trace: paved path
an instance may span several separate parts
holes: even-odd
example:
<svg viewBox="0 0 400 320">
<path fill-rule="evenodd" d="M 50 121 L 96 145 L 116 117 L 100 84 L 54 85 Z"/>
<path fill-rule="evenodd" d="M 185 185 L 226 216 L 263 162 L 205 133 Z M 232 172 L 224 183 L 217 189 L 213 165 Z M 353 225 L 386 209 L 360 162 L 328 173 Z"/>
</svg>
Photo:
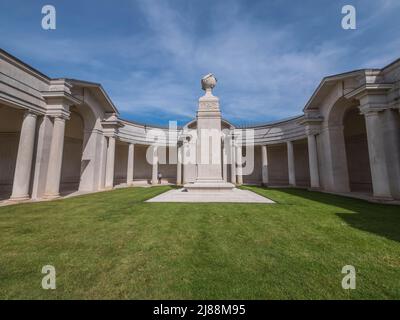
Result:
<svg viewBox="0 0 400 320">
<path fill-rule="evenodd" d="M 261 203 L 270 204 L 275 202 L 271 200 L 248 190 L 234 189 L 230 191 L 222 192 L 215 192 L 211 193 L 205 192 L 188 192 L 183 189 L 178 189 L 172 190 L 166 192 L 146 201 L 147 202 L 193 202 L 214 203 L 218 202 L 225 203 Z"/>
</svg>

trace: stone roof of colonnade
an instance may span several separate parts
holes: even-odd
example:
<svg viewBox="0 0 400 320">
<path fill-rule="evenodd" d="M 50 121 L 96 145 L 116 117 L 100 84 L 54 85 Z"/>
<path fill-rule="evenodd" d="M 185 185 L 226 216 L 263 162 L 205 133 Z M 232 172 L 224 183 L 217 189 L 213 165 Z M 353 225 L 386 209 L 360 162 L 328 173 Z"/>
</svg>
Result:
<svg viewBox="0 0 400 320">
<path fill-rule="evenodd" d="M 51 78 L 19 59 L 6 51 L 0 48 L 0 56 L 2 56 L 2 58 L 7 58 L 8 61 L 12 61 L 18 65 L 23 69 L 27 70 L 45 80 L 48 82 L 50 82 Z"/>
<path fill-rule="evenodd" d="M 308 101 L 303 109 L 303 113 L 309 110 L 317 109 L 320 101 L 324 96 L 338 81 L 342 81 L 346 79 L 352 78 L 362 77 L 364 81 L 367 76 L 378 77 L 383 77 L 385 73 L 389 70 L 400 66 L 400 58 L 399 58 L 380 69 L 378 68 L 366 68 L 354 70 L 347 72 L 337 74 L 324 77 L 319 84 Z M 380 81 L 376 81 L 377 84 Z M 362 83 L 359 85 L 362 86 Z"/>
<path fill-rule="evenodd" d="M 292 122 L 294 121 L 295 122 L 299 120 L 305 116 L 302 114 L 282 119 L 265 122 L 260 123 L 256 123 L 244 124 L 236 126 L 237 128 L 246 129 L 253 129 L 269 127 L 276 125 L 279 125 Z"/>
</svg>

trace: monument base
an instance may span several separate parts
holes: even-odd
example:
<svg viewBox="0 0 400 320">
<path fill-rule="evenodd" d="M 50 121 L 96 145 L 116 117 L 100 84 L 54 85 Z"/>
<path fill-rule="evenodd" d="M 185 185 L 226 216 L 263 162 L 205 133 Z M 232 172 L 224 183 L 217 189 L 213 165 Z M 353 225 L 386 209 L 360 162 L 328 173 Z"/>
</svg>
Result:
<svg viewBox="0 0 400 320">
<path fill-rule="evenodd" d="M 199 180 L 193 183 L 188 183 L 184 185 L 184 189 L 188 192 L 223 192 L 232 191 L 235 187 L 235 185 L 231 183 L 226 182 L 222 180 L 221 181 L 209 180 Z"/>
</svg>

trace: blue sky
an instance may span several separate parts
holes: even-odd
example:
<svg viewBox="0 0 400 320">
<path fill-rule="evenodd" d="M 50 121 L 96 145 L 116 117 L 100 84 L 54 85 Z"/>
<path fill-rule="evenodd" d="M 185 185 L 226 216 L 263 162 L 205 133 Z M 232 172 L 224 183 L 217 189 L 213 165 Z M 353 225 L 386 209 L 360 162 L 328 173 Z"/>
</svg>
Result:
<svg viewBox="0 0 400 320">
<path fill-rule="evenodd" d="M 355 1 L 327 0 L 303 1 L 275 0 L 265 1 L 213 0 L 173 0 L 110 1 L 92 0 L 68 1 L 0 0 L 0 47 L 51 77 L 68 77 L 101 83 L 117 106 L 122 118 L 155 124 L 167 124 L 169 120 L 177 120 L 181 123 L 194 117 L 198 99 L 202 94 L 199 78 L 209 72 L 214 73 L 219 81 L 214 93 L 220 97 L 223 116 L 237 124 L 260 123 L 298 115 L 323 76 L 366 67 L 381 67 L 400 57 L 400 0 L 371 0 Z M 47 32 L 41 28 L 41 7 L 46 4 L 55 5 L 57 12 L 57 30 Z M 341 7 L 346 4 L 355 5 L 357 12 L 357 30 L 342 30 L 341 25 Z"/>
</svg>

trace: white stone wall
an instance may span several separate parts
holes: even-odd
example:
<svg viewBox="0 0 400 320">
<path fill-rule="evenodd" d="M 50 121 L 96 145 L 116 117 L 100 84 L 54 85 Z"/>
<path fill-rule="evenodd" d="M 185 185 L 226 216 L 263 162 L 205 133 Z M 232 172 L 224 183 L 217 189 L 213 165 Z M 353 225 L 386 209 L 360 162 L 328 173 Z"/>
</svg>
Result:
<svg viewBox="0 0 400 320">
<path fill-rule="evenodd" d="M 286 144 L 275 144 L 273 145 L 268 145 L 268 153 L 269 175 L 269 184 L 273 186 L 280 186 L 289 184 L 288 175 L 288 165 Z"/>
</svg>

